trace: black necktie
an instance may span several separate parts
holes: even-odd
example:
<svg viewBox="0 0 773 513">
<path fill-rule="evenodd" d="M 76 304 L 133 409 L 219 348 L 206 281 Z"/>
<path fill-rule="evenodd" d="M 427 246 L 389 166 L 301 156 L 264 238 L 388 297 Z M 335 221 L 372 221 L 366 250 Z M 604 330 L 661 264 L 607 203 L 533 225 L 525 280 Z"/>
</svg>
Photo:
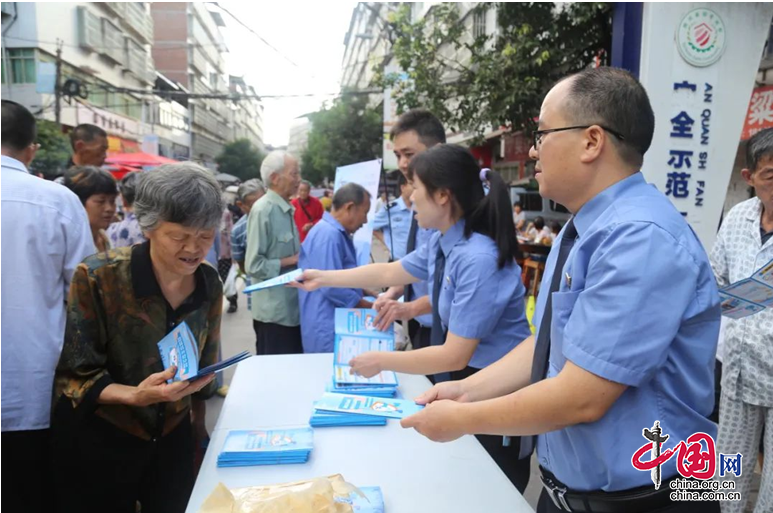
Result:
<svg viewBox="0 0 773 513">
<path fill-rule="evenodd" d="M 407 244 L 406 249 L 406 254 L 410 254 L 412 252 L 416 249 L 416 238 L 418 230 L 418 225 L 417 221 L 413 212 L 411 212 L 411 224 L 408 236 Z M 411 301 L 413 298 L 413 290 L 411 286 L 407 285 L 405 289 L 404 297 L 404 301 L 407 302 Z"/>
<path fill-rule="evenodd" d="M 438 250 L 436 255 L 432 296 L 432 325 L 430 339 L 431 346 L 439 346 L 444 344 L 447 332 L 443 327 L 439 312 L 439 298 L 444 276 L 446 258 L 442 250 L 442 247 L 438 246 Z M 444 372 L 435 374 L 435 382 L 437 383 L 450 380 L 450 373 Z"/>
<path fill-rule="evenodd" d="M 550 336 L 552 316 L 552 294 L 559 289 L 565 263 L 572 247 L 577 237 L 577 232 L 571 219 L 567 225 L 561 240 L 559 252 L 554 269 L 544 313 L 540 323 L 538 336 L 534 351 L 531 378 L 531 383 L 535 383 L 545 378 L 547 373 L 550 349 Z M 527 457 L 533 452 L 536 441 L 536 436 L 523 436 L 521 440 L 519 459 Z"/>
</svg>

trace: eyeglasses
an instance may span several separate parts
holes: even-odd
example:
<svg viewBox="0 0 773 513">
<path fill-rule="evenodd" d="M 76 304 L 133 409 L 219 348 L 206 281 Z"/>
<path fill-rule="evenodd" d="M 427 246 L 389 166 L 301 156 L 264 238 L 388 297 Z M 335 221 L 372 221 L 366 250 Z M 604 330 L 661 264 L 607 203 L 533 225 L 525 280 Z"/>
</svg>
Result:
<svg viewBox="0 0 773 513">
<path fill-rule="evenodd" d="M 621 141 L 625 141 L 624 136 L 618 132 L 602 125 L 595 124 L 593 125 L 588 125 L 574 126 L 559 128 L 541 130 L 537 130 L 532 133 L 533 145 L 535 149 L 539 147 L 543 135 L 556 132 L 579 129 L 586 129 L 592 126 L 597 126 L 617 137 Z"/>
</svg>

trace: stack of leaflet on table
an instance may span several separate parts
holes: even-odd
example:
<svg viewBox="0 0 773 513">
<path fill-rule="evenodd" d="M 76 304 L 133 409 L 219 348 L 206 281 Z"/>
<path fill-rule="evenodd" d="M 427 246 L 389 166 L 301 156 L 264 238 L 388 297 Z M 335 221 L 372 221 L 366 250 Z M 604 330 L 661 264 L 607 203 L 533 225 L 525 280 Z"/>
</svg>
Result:
<svg viewBox="0 0 773 513">
<path fill-rule="evenodd" d="M 157 344 L 164 369 L 168 368 L 173 365 L 177 367 L 176 375 L 167 383 L 187 380 L 194 381 L 212 373 L 221 372 L 227 368 L 234 365 L 251 356 L 250 351 L 244 351 L 227 359 L 199 370 L 199 352 L 195 338 L 187 323 L 183 322 L 177 326 L 161 340 Z"/>
<path fill-rule="evenodd" d="M 413 401 L 409 400 L 369 397 L 345 394 L 325 393 L 320 400 L 313 405 L 318 412 L 336 412 L 354 415 L 401 419 L 417 413 L 425 407 L 417 404 Z"/>
<path fill-rule="evenodd" d="M 377 314 L 374 310 L 366 309 L 348 309 L 336 308 L 335 314 L 334 368 L 332 384 L 326 389 L 331 392 L 348 393 L 381 397 L 394 397 L 398 384 L 396 374 L 392 371 L 383 371 L 376 375 L 369 378 L 353 374 L 349 363 L 355 357 L 363 353 L 371 351 L 393 351 L 395 346 L 394 331 L 391 325 L 386 332 L 377 331 L 373 324 Z"/>
<path fill-rule="evenodd" d="M 313 430 L 309 427 L 300 428 L 257 430 L 233 430 L 228 433 L 222 450 L 218 456 L 217 467 L 229 467 L 305 463 L 308 459 L 313 446 Z"/>
<path fill-rule="evenodd" d="M 382 426 L 386 425 L 386 418 L 373 417 L 356 414 L 351 414 L 343 412 L 321 411 L 316 409 L 317 402 L 309 422 L 313 428 L 325 427 L 354 426 Z"/>
<path fill-rule="evenodd" d="M 381 489 L 380 487 L 360 487 L 359 489 L 363 495 L 352 492 L 347 498 L 336 497 L 335 502 L 351 505 L 353 513 L 384 513 L 384 501 Z"/>
<path fill-rule="evenodd" d="M 764 265 L 749 278 L 738 281 L 719 290 L 721 303 L 722 315 L 735 319 L 739 319 L 756 313 L 773 306 L 773 259 Z"/>
</svg>

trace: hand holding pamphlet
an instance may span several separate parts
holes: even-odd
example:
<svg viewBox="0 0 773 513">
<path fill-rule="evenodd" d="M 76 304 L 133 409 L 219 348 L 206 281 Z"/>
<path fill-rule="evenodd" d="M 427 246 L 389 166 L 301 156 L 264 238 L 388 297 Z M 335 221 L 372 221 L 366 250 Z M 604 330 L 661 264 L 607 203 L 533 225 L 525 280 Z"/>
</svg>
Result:
<svg viewBox="0 0 773 513">
<path fill-rule="evenodd" d="M 246 294 L 252 293 L 257 291 L 285 285 L 294 281 L 303 274 L 303 269 L 296 269 L 294 270 L 271 279 L 247 287 L 242 291 Z"/>
<path fill-rule="evenodd" d="M 164 368 L 167 369 L 173 365 L 177 367 L 177 371 L 173 379 L 167 381 L 169 383 L 188 380 L 193 381 L 213 373 L 222 371 L 231 366 L 251 356 L 248 351 L 244 351 L 227 359 L 199 370 L 198 349 L 196 341 L 187 323 L 184 322 L 177 326 L 161 340 L 157 343 Z"/>
<path fill-rule="evenodd" d="M 345 394 L 325 393 L 322 397 L 313 407 L 318 411 L 340 412 L 354 414 L 401 419 L 419 412 L 425 407 L 417 404 L 413 401 L 400 399 L 380 398 Z"/>
<path fill-rule="evenodd" d="M 722 315 L 734 319 L 739 319 L 756 313 L 773 306 L 773 259 L 749 277 L 720 289 Z"/>
<path fill-rule="evenodd" d="M 335 315 L 334 374 L 333 379 L 335 391 L 347 391 L 356 392 L 357 388 L 380 389 L 392 396 L 398 384 L 396 374 L 392 371 L 384 371 L 374 376 L 367 378 L 352 373 L 350 365 L 351 360 L 361 354 L 371 351 L 393 351 L 395 345 L 393 327 L 383 333 L 374 327 L 374 321 L 378 313 L 369 309 L 353 309 L 336 308 Z"/>
</svg>

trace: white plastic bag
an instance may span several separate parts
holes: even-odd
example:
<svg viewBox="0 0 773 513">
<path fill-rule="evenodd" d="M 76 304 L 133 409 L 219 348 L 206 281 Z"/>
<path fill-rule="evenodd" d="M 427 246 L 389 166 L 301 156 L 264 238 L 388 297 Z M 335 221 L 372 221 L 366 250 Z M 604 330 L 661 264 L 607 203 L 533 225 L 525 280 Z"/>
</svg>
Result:
<svg viewBox="0 0 773 513">
<path fill-rule="evenodd" d="M 236 264 L 233 264 L 230 269 L 224 284 L 224 295 L 227 297 L 231 297 L 237 294 L 236 283 L 237 272 L 237 268 Z"/>
</svg>

